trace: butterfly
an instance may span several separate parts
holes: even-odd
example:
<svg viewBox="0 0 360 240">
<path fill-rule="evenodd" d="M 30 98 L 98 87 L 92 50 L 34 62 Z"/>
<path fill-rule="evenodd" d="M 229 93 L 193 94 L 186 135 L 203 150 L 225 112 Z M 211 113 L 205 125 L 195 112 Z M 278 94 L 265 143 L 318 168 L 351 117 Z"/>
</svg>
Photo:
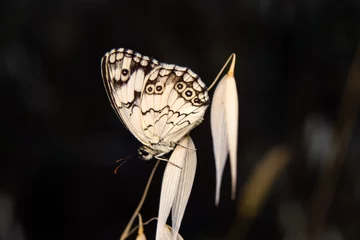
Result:
<svg viewBox="0 0 360 240">
<path fill-rule="evenodd" d="M 139 148 L 138 152 L 140 159 L 149 160 L 153 158 L 161 159 L 161 157 L 174 149 L 180 140 L 199 124 L 203 121 L 203 116 L 210 103 L 206 85 L 201 81 L 200 77 L 188 68 L 172 64 L 161 63 L 154 59 L 140 54 L 129 49 L 120 48 L 111 50 L 104 55 L 101 61 L 101 70 L 103 82 L 109 99 L 114 110 L 124 125 L 143 145 Z"/>
</svg>

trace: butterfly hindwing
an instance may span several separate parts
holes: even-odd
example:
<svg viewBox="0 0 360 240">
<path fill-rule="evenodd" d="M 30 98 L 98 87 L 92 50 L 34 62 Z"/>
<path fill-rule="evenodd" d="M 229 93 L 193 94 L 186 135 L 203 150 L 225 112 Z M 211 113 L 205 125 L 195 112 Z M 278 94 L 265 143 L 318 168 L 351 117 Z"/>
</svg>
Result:
<svg viewBox="0 0 360 240">
<path fill-rule="evenodd" d="M 148 81 L 146 83 L 143 95 L 141 101 L 142 110 L 144 114 L 145 135 L 161 139 L 165 142 L 176 142 L 202 121 L 202 118 L 209 103 L 209 99 L 205 85 L 197 75 L 190 70 L 186 68 L 174 65 L 166 64 L 162 64 L 160 69 L 150 74 Z"/>
</svg>

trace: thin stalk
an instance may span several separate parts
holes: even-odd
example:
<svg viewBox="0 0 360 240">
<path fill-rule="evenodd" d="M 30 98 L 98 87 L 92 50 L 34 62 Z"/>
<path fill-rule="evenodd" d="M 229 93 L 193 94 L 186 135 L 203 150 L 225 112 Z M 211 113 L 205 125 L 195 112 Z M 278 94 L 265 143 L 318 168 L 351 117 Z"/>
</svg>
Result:
<svg viewBox="0 0 360 240">
<path fill-rule="evenodd" d="M 234 75 L 235 63 L 236 57 L 235 53 L 232 53 L 218 74 L 215 79 L 209 87 L 208 90 L 209 92 L 211 89 L 216 83 L 223 72 L 226 66 L 227 66 L 231 59 L 232 59 L 232 61 L 229 72 L 228 73 L 229 76 L 233 76 Z"/>
<path fill-rule="evenodd" d="M 157 168 L 159 164 L 160 160 L 158 160 L 155 165 L 150 175 L 145 188 L 141 199 L 137 207 L 130 220 L 122 234 L 120 238 L 120 240 L 124 240 L 129 236 L 129 232 L 132 225 L 135 219 L 138 215 L 144 203 L 154 175 Z"/>
</svg>

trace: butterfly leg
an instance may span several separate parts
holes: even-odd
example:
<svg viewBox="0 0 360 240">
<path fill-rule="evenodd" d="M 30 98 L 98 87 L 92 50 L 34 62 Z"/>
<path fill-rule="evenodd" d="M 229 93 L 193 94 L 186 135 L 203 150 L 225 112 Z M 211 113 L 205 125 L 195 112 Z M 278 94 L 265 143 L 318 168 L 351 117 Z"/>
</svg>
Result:
<svg viewBox="0 0 360 240">
<path fill-rule="evenodd" d="M 194 150 L 195 151 L 198 149 L 192 148 L 187 147 L 175 142 L 171 142 L 172 145 L 176 146 L 177 145 L 184 148 L 190 150 Z"/>
<path fill-rule="evenodd" d="M 169 159 L 164 158 L 160 157 L 162 156 L 166 153 L 161 153 L 159 154 L 154 156 L 155 158 L 156 159 L 167 162 L 168 163 L 174 166 L 179 168 L 180 170 L 181 168 L 181 167 L 169 161 Z"/>
</svg>

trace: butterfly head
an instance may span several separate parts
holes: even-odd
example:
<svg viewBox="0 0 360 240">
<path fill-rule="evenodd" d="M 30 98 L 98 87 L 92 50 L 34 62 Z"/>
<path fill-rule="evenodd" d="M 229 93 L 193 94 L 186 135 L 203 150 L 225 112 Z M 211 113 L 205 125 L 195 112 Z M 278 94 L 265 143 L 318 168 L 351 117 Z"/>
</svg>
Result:
<svg viewBox="0 0 360 240">
<path fill-rule="evenodd" d="M 141 146 L 138 150 L 139 157 L 144 160 L 148 160 L 152 159 L 155 153 L 152 149 L 146 146 Z"/>
</svg>

